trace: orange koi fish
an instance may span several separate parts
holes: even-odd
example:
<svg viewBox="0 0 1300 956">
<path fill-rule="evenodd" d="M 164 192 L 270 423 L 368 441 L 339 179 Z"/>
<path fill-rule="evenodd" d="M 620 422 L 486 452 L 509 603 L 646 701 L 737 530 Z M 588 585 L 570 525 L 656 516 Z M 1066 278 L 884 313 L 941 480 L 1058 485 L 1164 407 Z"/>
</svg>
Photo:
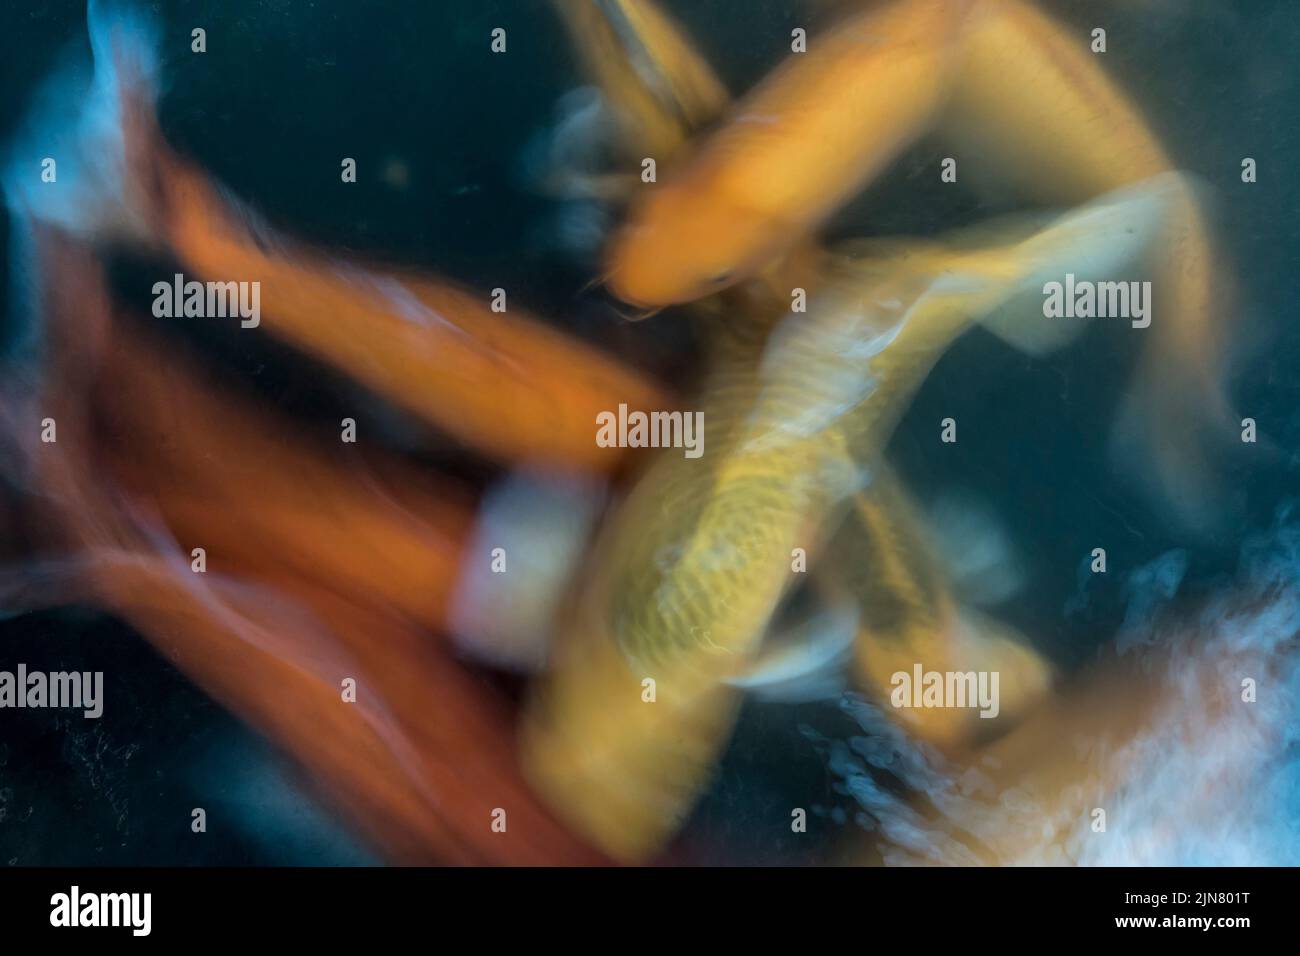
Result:
<svg viewBox="0 0 1300 956">
<path fill-rule="evenodd" d="M 60 555 L 6 576 L 6 600 L 31 604 L 90 600 L 127 620 L 177 666 L 233 712 L 277 741 L 369 839 L 391 859 L 403 862 L 517 864 L 596 863 L 601 858 L 559 826 L 528 791 L 516 768 L 511 710 L 492 687 L 475 680 L 428 634 L 397 615 L 339 593 L 290 565 L 277 574 L 252 573 L 238 561 L 251 547 L 229 554 L 214 548 L 208 573 L 193 573 L 187 543 L 178 546 L 152 509 L 153 501 L 116 485 L 103 465 L 103 446 L 121 437 L 104 432 L 87 413 L 105 357 L 117 347 L 102 272 L 83 246 L 44 228 L 38 231 L 48 367 L 42 384 L 24 396 L 6 398 L 5 430 L 16 432 L 44 415 L 58 422 L 57 442 L 23 442 L 31 478 L 47 518 L 46 534 Z M 220 509 L 203 523 L 208 529 L 228 516 Z M 493 831 L 496 819 L 509 821 L 504 833 Z M 430 567 L 446 559 L 430 550 Z M 215 492 L 214 508 L 231 505 Z M 238 475 L 241 466 L 227 465 L 224 473 Z"/>
<path fill-rule="evenodd" d="M 626 227 L 611 246 L 607 267 L 609 290 L 632 305 L 649 308 L 689 302 L 728 287 L 755 274 L 806 238 L 821 222 L 875 176 L 934 119 L 946 93 L 965 1 L 922 0 L 898 3 L 851 18 L 815 44 L 814 52 L 794 55 L 731 111 L 729 121 L 662 185 L 654 188 L 634 207 Z"/>
</svg>

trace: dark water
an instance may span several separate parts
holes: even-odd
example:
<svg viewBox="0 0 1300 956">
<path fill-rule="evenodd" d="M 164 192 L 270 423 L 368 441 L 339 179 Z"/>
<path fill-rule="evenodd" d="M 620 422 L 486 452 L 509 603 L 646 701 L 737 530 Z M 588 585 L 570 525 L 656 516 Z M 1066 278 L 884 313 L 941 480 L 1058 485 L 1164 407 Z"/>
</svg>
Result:
<svg viewBox="0 0 1300 956">
<path fill-rule="evenodd" d="M 1300 435 L 1300 316 L 1297 309 L 1297 71 L 1300 7 L 1288 0 L 1051 1 L 1040 4 L 1080 30 L 1104 24 L 1110 39 L 1103 66 L 1137 100 L 1178 164 L 1210 185 L 1215 225 L 1239 289 L 1234 406 L 1259 421 L 1261 442 L 1226 459 L 1229 493 L 1219 527 L 1208 537 L 1192 537 L 1155 510 L 1111 466 L 1105 441 L 1131 361 L 1107 346 L 1102 322 L 1067 351 L 1030 361 L 976 331 L 946 353 L 897 432 L 890 452 L 922 501 L 956 488 L 989 502 L 1033 569 L 1032 586 L 1002 612 L 1066 669 L 1088 660 L 1125 617 L 1125 574 L 1180 546 L 1189 552 L 1185 594 L 1209 593 L 1231 581 L 1245 532 L 1268 527 L 1279 503 L 1294 494 Z M 161 118 L 166 138 L 284 231 L 368 260 L 418 266 L 484 288 L 505 285 L 534 311 L 674 382 L 689 380 L 694 352 L 684 322 L 671 315 L 632 327 L 581 289 L 591 267 L 554 241 L 558 205 L 532 189 L 523 168 L 530 144 L 553 122 L 557 98 L 582 82 L 562 31 L 541 0 L 379 0 L 365 3 L 215 0 L 152 3 L 168 47 Z M 124 626 L 92 615 L 60 611 L 0 623 L 1 657 L 45 668 L 113 669 L 113 705 L 92 728 L 47 711 L 0 714 L 0 863 L 315 863 L 365 860 L 365 854 L 305 797 L 267 745 L 192 687 Z M 749 705 L 713 792 L 701 803 L 684 845 L 689 858 L 751 862 L 818 859 L 822 843 L 795 840 L 780 826 L 758 840 L 752 823 L 793 804 L 836 805 L 835 780 L 798 728 L 805 723 L 832 735 L 849 732 L 848 721 L 830 706 Z M 923 141 L 831 224 L 838 235 L 932 234 L 1016 206 L 919 176 L 936 163 L 939 147 Z M 737 93 L 782 59 L 791 27 L 826 22 L 822 4 L 766 0 L 675 0 L 669 3 Z M 31 93 L 70 47 L 87 53 L 84 4 L 65 0 L 0 0 L 0 142 L 17 133 Z M 345 386 L 265 345 L 193 339 L 247 388 L 291 409 L 327 406 Z M 1063 612 L 1079 591 L 1078 562 L 1101 540 L 1118 572 L 1090 585 L 1085 605 Z M 933 424 L 955 408 L 962 411 L 962 439 L 940 463 L 933 457 Z M 185 808 L 202 805 L 232 823 L 220 839 L 193 839 Z M 509 56 L 484 56 L 489 31 L 509 27 Z M 187 37 L 195 25 L 208 30 L 208 53 L 190 54 Z M 341 156 L 357 158 L 359 183 L 340 187 Z M 1239 164 L 1246 155 L 1258 160 L 1259 182 L 1242 184 Z M 23 277 L 4 271 L 5 299 L 20 291 Z M 139 265 L 126 258 L 114 271 L 120 287 Z"/>
</svg>

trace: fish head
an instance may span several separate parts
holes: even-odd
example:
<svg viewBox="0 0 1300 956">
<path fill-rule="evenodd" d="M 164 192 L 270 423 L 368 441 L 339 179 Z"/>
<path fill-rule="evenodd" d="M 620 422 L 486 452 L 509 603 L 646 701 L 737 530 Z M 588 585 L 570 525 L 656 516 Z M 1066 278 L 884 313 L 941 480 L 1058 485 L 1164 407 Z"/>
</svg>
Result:
<svg viewBox="0 0 1300 956">
<path fill-rule="evenodd" d="M 742 205 L 713 196 L 706 203 L 693 198 L 695 190 L 681 190 L 668 186 L 653 193 L 633 212 L 631 220 L 616 234 L 607 258 L 606 285 L 620 300 L 649 310 L 692 302 L 722 292 L 756 273 L 771 258 L 769 250 L 782 248 L 784 231 L 778 228 L 772 219 Z"/>
</svg>

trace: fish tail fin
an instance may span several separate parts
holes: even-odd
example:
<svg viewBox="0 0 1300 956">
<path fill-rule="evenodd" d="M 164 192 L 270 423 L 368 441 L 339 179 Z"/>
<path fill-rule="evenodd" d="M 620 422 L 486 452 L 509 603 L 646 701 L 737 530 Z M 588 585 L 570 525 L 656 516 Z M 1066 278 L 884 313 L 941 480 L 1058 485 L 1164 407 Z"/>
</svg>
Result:
<svg viewBox="0 0 1300 956">
<path fill-rule="evenodd" d="M 1206 530 L 1214 525 L 1215 505 L 1223 500 L 1223 485 L 1217 460 L 1227 451 L 1235 415 L 1227 390 L 1230 355 L 1225 327 L 1230 323 L 1232 291 L 1223 269 L 1218 268 L 1198 203 L 1189 195 L 1181 205 L 1166 238 L 1153 283 L 1158 303 L 1143 334 L 1149 336 L 1123 402 L 1111 440 L 1112 457 L 1119 468 L 1131 471 L 1139 466 L 1146 494 L 1193 530 Z"/>
<path fill-rule="evenodd" d="M 986 329 L 1016 349 L 1034 356 L 1049 354 L 1074 342 L 1088 324 L 1084 320 L 1047 315 L 1048 288 L 1072 273 L 1078 280 L 1103 281 L 1117 280 L 1125 270 L 1144 260 L 1188 188 L 1186 176 L 1167 172 L 1131 186 L 1116 189 L 1042 224 L 1042 219 L 1014 219 L 999 228 L 1010 235 L 1033 228 L 1028 237 L 961 255 L 958 265 L 988 278 L 993 304 L 979 320 Z M 978 234 L 986 234 L 989 227 L 979 227 Z"/>
<path fill-rule="evenodd" d="M 1007 345 L 1025 354 L 1036 357 L 1048 355 L 1070 346 L 1081 334 L 1085 326 L 1083 322 L 1061 321 L 1033 321 L 1034 317 L 1023 309 L 1008 307 L 1000 307 L 985 315 L 979 324 Z"/>
<path fill-rule="evenodd" d="M 166 155 L 157 113 L 160 88 L 158 24 L 124 3 L 92 0 L 89 22 L 97 74 L 103 69 L 104 84 L 116 99 L 122 130 L 122 188 L 124 203 L 135 231 L 156 231 L 160 223 L 160 204 L 163 191 L 160 187 L 160 163 Z"/>
<path fill-rule="evenodd" d="M 137 238 L 148 233 L 155 192 L 143 174 L 158 135 L 155 115 L 159 73 L 157 26 L 141 12 L 111 0 L 90 0 L 87 17 L 93 61 L 69 55 L 37 92 L 24 125 L 8 149 L 3 168 L 3 186 L 8 205 L 79 236 L 91 238 L 127 234 Z"/>
<path fill-rule="evenodd" d="M 865 591 L 858 585 L 865 603 L 856 651 L 855 672 L 863 690 L 880 700 L 894 703 L 896 717 L 920 737 L 945 747 L 957 747 L 1011 724 L 1049 689 L 1054 679 L 1054 667 L 1011 627 L 969 605 L 969 595 L 955 594 L 959 582 L 967 592 L 973 578 L 992 588 L 992 576 L 1003 576 L 1003 594 L 987 593 L 991 604 L 1018 586 L 1020 578 L 995 569 L 998 565 L 1013 566 L 1008 547 L 995 544 L 985 555 L 965 555 L 969 568 L 955 568 L 949 549 L 940 544 L 939 528 L 955 534 L 958 546 L 987 531 L 994 519 L 990 517 L 955 519 L 952 528 L 935 523 L 951 518 L 958 505 L 938 506 L 927 522 L 918 514 L 898 480 L 887 470 L 857 503 L 858 530 L 848 529 L 851 535 L 865 535 L 873 559 Z M 974 673 L 992 697 L 978 710 L 989 713 L 985 719 L 972 707 L 910 707 L 907 693 L 896 696 L 918 664 L 924 672 L 960 675 Z M 954 571 L 965 576 L 965 582 L 947 580 Z M 851 545 L 853 538 L 841 536 L 839 546 Z M 840 563 L 854 552 L 840 551 Z M 964 502 L 959 508 L 970 512 L 974 506 Z"/>
<path fill-rule="evenodd" d="M 909 641 L 905 648 L 876 640 L 868 631 L 859 643 L 859 676 L 866 690 L 882 700 L 894 701 L 893 714 L 916 736 L 945 749 L 956 750 L 1008 728 L 1033 708 L 1051 689 L 1056 675 L 1053 665 L 1009 625 L 969 607 L 953 606 L 942 622 L 942 630 L 928 635 L 923 641 Z M 945 700 L 942 706 L 910 706 L 905 693 L 899 702 L 893 700 L 918 663 L 924 673 L 940 675 L 945 682 L 951 677 L 965 677 L 965 690 L 979 697 L 963 701 Z"/>
<path fill-rule="evenodd" d="M 999 717 L 1011 722 L 1023 714 L 1051 688 L 1055 675 L 1055 669 L 1050 661 L 1032 646 L 1020 632 L 1010 625 L 970 607 L 964 607 L 961 613 L 963 626 L 969 636 L 960 670 L 979 670 L 999 673 Z"/>
<path fill-rule="evenodd" d="M 1095 284 L 1125 281 L 1142 272 L 1150 276 L 1142 309 L 1134 299 L 1129 342 L 1142 353 L 1111 439 L 1112 454 L 1120 468 L 1140 468 L 1149 496 L 1172 511 L 1189 528 L 1204 530 L 1213 524 L 1211 504 L 1221 498 L 1221 483 L 1215 475 L 1215 451 L 1223 451 L 1233 416 L 1225 388 L 1228 351 L 1222 326 L 1230 292 L 1215 285 L 1224 281 L 1216 264 L 1202 213 L 1201 186 L 1185 173 L 1165 172 L 1105 194 L 1051 220 L 1014 218 L 968 230 L 954 240 L 944 283 L 962 296 L 959 305 L 994 335 L 1026 354 L 1044 355 L 1070 344 L 1090 323 L 1049 309 L 1053 300 L 1064 307 L 1067 279 Z"/>
<path fill-rule="evenodd" d="M 1155 505 L 1163 508 L 1190 530 L 1206 533 L 1217 524 L 1215 502 L 1222 502 L 1225 489 L 1217 463 L 1226 449 L 1226 433 L 1230 419 L 1226 398 L 1211 385 L 1146 356 L 1125 395 L 1111 437 L 1110 453 L 1116 468 L 1134 475 L 1146 497 Z"/>
</svg>

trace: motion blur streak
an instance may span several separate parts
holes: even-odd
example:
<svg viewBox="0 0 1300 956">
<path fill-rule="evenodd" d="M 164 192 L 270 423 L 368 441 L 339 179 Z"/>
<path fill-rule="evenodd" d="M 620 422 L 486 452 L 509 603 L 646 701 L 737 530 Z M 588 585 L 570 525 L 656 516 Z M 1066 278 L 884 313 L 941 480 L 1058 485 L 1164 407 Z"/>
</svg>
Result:
<svg viewBox="0 0 1300 956">
<path fill-rule="evenodd" d="M 202 575 L 191 571 L 188 545 L 179 545 L 163 522 L 170 488 L 148 493 L 118 487 L 98 456 L 90 410 L 100 363 L 115 350 L 115 329 L 99 263 L 78 242 L 49 228 L 35 226 L 48 365 L 11 370 L 7 383 L 37 385 L 24 398 L 5 394 L 3 419 L 11 466 L 26 469 L 17 482 L 34 490 L 57 548 L 49 558 L 4 572 L 0 597 L 8 608 L 88 600 L 124 617 L 180 668 L 225 705 L 284 746 L 323 789 L 390 858 L 401 861 L 538 864 L 598 862 L 598 857 L 568 836 L 532 798 L 517 775 L 510 710 L 491 688 L 467 674 L 438 642 L 392 611 L 354 600 L 287 563 L 270 574 L 260 575 L 256 559 L 242 566 L 239 552 Z M 39 443 L 29 426 L 35 408 L 58 421 L 58 442 Z M 500 806 L 510 813 L 507 835 L 490 831 L 491 813 Z M 319 521 L 306 520 L 307 528 L 285 527 L 286 547 L 296 534 L 319 534 Z M 316 475 L 321 495 L 338 491 L 339 481 Z M 356 703 L 344 702 L 343 681 L 356 681 Z M 205 531 L 227 516 L 214 510 L 202 523 Z M 328 542 L 316 540 L 320 560 L 329 561 Z M 192 406 L 202 408 L 205 399 L 190 395 Z M 124 366 L 148 378 L 149 368 Z"/>
<path fill-rule="evenodd" d="M 1271 529 L 1251 536 L 1241 550 L 1239 584 L 1205 601 L 1196 613 L 1172 612 L 1164 576 L 1135 572 L 1133 578 L 1159 590 L 1154 603 L 1164 608 L 1130 632 L 1128 650 L 1107 657 L 1058 698 L 1046 703 L 1008 737 L 954 759 L 944 758 L 885 719 L 883 711 L 855 696 L 845 697 L 843 707 L 865 734 L 838 741 L 806 729 L 839 781 L 837 790 L 855 803 L 864 846 L 855 859 L 881 858 L 885 863 L 1151 865 L 1295 865 L 1300 862 L 1300 825 L 1295 821 L 1300 777 L 1300 518 L 1294 504 L 1282 506 Z M 1244 701 L 1243 680 L 1255 681 L 1258 700 Z M 1105 832 L 1094 831 L 1095 810 L 1105 811 Z"/>
<path fill-rule="evenodd" d="M 82 161 L 68 164 L 69 192 L 80 199 L 54 211 L 8 176 L 11 202 L 95 237 L 126 230 L 136 241 L 157 245 L 180 261 L 188 274 L 209 279 L 261 282 L 264 331 L 352 376 L 375 392 L 489 456 L 606 471 L 620 466 L 623 451 L 598 447 L 591 438 L 596 414 L 620 402 L 645 410 L 665 408 L 666 396 L 655 386 L 596 350 L 547 327 L 507 299 L 505 312 L 492 312 L 489 296 L 436 279 L 347 264 L 275 234 L 235 201 L 226 199 L 204 173 L 175 154 L 162 139 L 154 113 L 156 63 L 150 31 L 133 18 L 105 13 L 92 3 L 90 23 L 95 60 L 95 85 L 88 96 L 65 104 L 53 115 L 80 117 L 78 126 L 45 133 L 68 141 Z M 117 183 L 90 169 L 117 170 Z M 45 140 L 37 137 L 26 148 L 43 150 Z M 104 150 L 102 167 L 87 158 Z"/>
<path fill-rule="evenodd" d="M 652 155 L 662 162 L 672 158 L 697 130 L 713 120 L 728 105 L 728 93 L 708 62 L 696 51 L 680 26 L 651 0 L 551 0 L 573 41 L 572 48 L 617 118 L 619 136 L 625 152 L 636 160 Z"/>
</svg>

